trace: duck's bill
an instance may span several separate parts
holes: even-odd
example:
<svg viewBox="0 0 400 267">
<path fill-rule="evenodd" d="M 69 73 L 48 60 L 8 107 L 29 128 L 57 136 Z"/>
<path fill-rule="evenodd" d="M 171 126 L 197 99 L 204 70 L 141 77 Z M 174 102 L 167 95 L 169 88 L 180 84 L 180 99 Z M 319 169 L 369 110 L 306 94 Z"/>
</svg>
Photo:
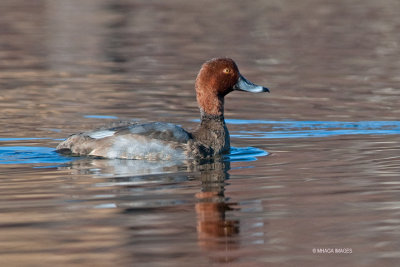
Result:
<svg viewBox="0 0 400 267">
<path fill-rule="evenodd" d="M 254 84 L 241 75 L 239 75 L 239 77 L 238 81 L 233 87 L 234 90 L 245 91 L 255 93 L 266 92 L 270 92 L 268 88 Z"/>
</svg>

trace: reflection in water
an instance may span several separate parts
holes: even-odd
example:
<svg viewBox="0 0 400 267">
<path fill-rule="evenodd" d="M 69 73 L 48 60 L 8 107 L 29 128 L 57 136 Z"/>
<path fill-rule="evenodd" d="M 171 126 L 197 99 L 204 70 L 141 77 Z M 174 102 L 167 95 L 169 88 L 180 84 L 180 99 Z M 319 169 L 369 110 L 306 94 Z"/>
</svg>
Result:
<svg viewBox="0 0 400 267">
<path fill-rule="evenodd" d="M 146 175 L 150 175 L 173 173 L 179 172 L 183 168 L 188 168 L 190 165 L 185 166 L 183 161 L 174 161 L 170 160 L 160 161 L 135 160 L 115 159 L 103 159 L 81 158 L 79 160 L 75 160 L 66 168 L 70 169 L 77 174 L 90 174 L 95 176 L 93 177 L 128 177 L 132 176 L 137 177 Z"/>
<path fill-rule="evenodd" d="M 198 164 L 191 162 L 186 162 L 179 165 L 173 162 L 163 161 L 121 160 L 95 159 L 86 158 L 74 161 L 67 167 L 60 167 L 59 170 L 70 170 L 74 175 L 91 174 L 95 178 L 110 177 L 95 184 L 97 188 L 111 187 L 118 188 L 113 193 L 114 203 L 110 202 L 96 207 L 97 208 L 120 208 L 125 215 L 135 215 L 147 211 L 160 211 L 184 204 L 172 195 L 165 196 L 159 199 L 146 199 L 145 195 L 148 190 L 168 190 L 170 186 L 177 187 L 184 186 L 185 181 L 201 181 L 201 190 L 194 194 L 196 201 L 194 208 L 197 219 L 197 225 L 198 245 L 204 252 L 212 254 L 212 260 L 219 262 L 231 262 L 238 258 L 231 253 L 239 248 L 237 237 L 240 225 L 239 220 L 228 219 L 227 212 L 235 210 L 236 203 L 230 202 L 225 196 L 225 183 L 229 176 L 230 162 L 216 159 Z M 135 228 L 136 233 L 141 230 Z"/>
<path fill-rule="evenodd" d="M 103 17 L 98 15 L 102 13 L 101 7 L 105 0 L 89 1 L 80 1 L 76 0 L 68 1 L 53 1 L 45 0 L 45 5 L 44 14 L 46 24 L 44 36 L 46 41 L 46 60 L 48 67 L 54 70 L 73 72 L 77 71 L 77 65 L 80 65 L 79 70 L 80 73 L 92 73 L 96 70 L 94 59 L 101 57 L 101 51 L 98 46 L 104 31 L 101 26 L 104 21 Z"/>
<path fill-rule="evenodd" d="M 218 251 L 230 252 L 239 248 L 238 240 L 234 238 L 239 232 L 239 220 L 227 219 L 226 212 L 233 210 L 234 203 L 229 203 L 224 194 L 225 186 L 225 182 L 229 177 L 228 171 L 230 167 L 229 162 L 220 161 L 207 164 L 201 166 L 200 175 L 200 179 L 202 183 L 202 191 L 196 194 L 196 198 L 198 201 L 195 206 L 197 217 L 197 227 L 199 246 L 207 251 L 213 252 Z M 220 262 L 231 262 L 238 257 L 233 257 L 228 253 L 224 253 L 213 260 Z"/>
</svg>

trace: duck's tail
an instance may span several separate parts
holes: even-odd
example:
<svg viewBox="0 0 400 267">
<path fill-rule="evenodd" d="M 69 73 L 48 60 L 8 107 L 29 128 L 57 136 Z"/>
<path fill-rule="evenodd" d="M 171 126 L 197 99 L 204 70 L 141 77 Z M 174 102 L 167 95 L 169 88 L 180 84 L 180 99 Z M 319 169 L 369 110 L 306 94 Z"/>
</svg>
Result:
<svg viewBox="0 0 400 267">
<path fill-rule="evenodd" d="M 69 137 L 65 140 L 60 143 L 56 148 L 56 151 L 63 154 L 85 155 L 86 155 L 90 154 L 93 149 L 93 139 L 86 135 L 82 134 L 74 134 Z"/>
</svg>

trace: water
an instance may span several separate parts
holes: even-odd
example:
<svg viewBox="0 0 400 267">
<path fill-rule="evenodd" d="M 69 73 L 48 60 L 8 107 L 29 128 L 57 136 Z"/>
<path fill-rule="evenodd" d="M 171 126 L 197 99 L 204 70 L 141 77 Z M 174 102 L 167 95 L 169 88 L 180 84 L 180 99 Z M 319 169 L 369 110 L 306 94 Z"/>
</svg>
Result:
<svg viewBox="0 0 400 267">
<path fill-rule="evenodd" d="M 400 183 L 399 60 L 399 2 L 394 0 L 286 1 L 208 1 L 184 2 L 173 0 L 167 2 L 123 0 L 69 1 L 39 1 L 5 0 L 0 3 L 0 163 L 0 266 L 307 266 L 397 266 L 400 256 Z M 229 56 L 235 59 L 243 75 L 252 81 L 272 89 L 270 94 L 257 95 L 234 92 L 226 98 L 225 115 L 231 136 L 232 152 L 221 160 L 198 164 L 168 161 L 160 162 L 121 160 L 104 160 L 81 157 L 65 157 L 54 152 L 55 146 L 70 134 L 121 120 L 160 121 L 176 123 L 188 129 L 195 127 L 199 116 L 193 86 L 197 71 L 204 61 L 215 56 Z"/>
</svg>

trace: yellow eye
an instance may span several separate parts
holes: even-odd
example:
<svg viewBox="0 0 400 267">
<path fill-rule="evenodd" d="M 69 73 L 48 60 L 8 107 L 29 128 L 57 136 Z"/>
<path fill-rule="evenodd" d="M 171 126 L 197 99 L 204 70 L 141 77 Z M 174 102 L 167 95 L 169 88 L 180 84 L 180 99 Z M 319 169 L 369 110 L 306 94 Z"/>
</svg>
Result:
<svg viewBox="0 0 400 267">
<path fill-rule="evenodd" d="M 226 67 L 223 71 L 223 73 L 227 74 L 231 73 L 231 69 L 227 68 Z"/>
</svg>

